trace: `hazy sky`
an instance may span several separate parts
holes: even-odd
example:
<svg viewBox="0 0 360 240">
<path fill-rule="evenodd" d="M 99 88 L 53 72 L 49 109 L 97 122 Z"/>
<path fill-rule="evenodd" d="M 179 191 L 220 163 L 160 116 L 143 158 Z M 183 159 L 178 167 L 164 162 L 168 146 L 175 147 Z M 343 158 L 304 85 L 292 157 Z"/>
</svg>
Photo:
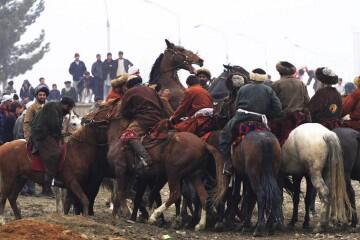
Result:
<svg viewBox="0 0 360 240">
<path fill-rule="evenodd" d="M 209 68 L 214 76 L 219 75 L 223 69 L 221 64 L 226 63 L 226 45 L 228 45 L 229 62 L 251 70 L 257 67 L 262 67 L 272 75 L 274 80 L 278 78 L 274 65 L 280 60 L 288 60 L 298 67 L 307 66 L 313 68 L 321 66 L 329 66 L 347 81 L 351 81 L 355 73 L 354 68 L 353 32 L 360 30 L 358 17 L 360 6 L 360 0 L 270 0 L 223 0 L 219 1 L 199 0 L 76 0 L 45 0 L 45 11 L 23 38 L 24 41 L 35 37 L 41 29 L 45 29 L 47 41 L 51 43 L 51 51 L 31 70 L 15 79 L 15 85 L 18 89 L 24 79 L 29 79 L 33 85 L 37 85 L 39 76 L 44 76 L 48 84 L 57 83 L 61 89 L 65 80 L 71 79 L 68 69 L 75 52 L 79 52 L 89 70 L 97 52 L 106 55 L 107 50 L 105 1 L 107 2 L 111 29 L 111 51 L 116 58 L 119 50 L 124 51 L 124 56 L 140 67 L 143 78 L 147 81 L 149 72 L 154 61 L 165 48 L 165 37 L 177 44 L 179 38 L 178 29 L 178 17 L 180 20 L 182 45 L 186 48 L 198 52 L 205 61 L 205 67 Z M 184 71 L 181 75 L 182 81 L 188 75 Z"/>
</svg>

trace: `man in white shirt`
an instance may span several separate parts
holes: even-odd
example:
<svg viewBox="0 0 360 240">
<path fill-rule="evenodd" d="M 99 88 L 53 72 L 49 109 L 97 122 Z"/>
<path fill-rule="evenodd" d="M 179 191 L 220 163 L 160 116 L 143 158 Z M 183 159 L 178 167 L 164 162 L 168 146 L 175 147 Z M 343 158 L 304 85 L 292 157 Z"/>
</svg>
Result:
<svg viewBox="0 0 360 240">
<path fill-rule="evenodd" d="M 119 51 L 118 54 L 119 57 L 116 62 L 117 66 L 117 69 L 116 76 L 119 76 L 125 73 L 128 73 L 129 67 L 133 66 L 133 64 L 127 59 L 123 58 L 123 52 L 121 51 Z"/>
</svg>

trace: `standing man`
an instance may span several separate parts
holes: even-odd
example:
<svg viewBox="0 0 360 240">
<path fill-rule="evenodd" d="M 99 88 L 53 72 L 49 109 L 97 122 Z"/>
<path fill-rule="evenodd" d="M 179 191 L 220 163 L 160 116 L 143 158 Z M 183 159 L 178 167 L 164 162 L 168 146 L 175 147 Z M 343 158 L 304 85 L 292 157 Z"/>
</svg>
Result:
<svg viewBox="0 0 360 240">
<path fill-rule="evenodd" d="M 272 86 L 273 89 L 279 98 L 282 105 L 283 111 L 283 117 L 274 121 L 270 124 L 272 130 L 279 140 L 280 144 L 283 144 L 292 130 L 301 124 L 309 121 L 310 117 L 309 113 L 306 109 L 306 105 L 308 104 L 309 100 L 307 89 L 304 83 L 299 79 L 294 76 L 296 69 L 294 65 L 290 63 L 285 61 L 281 61 L 275 66 L 280 75 L 280 79 L 274 82 Z"/>
<path fill-rule="evenodd" d="M 117 68 L 116 72 L 116 76 L 119 76 L 125 73 L 128 73 L 129 68 L 134 65 L 127 59 L 123 58 L 123 52 L 121 51 L 118 52 L 118 57 L 119 57 L 116 61 Z"/>
<path fill-rule="evenodd" d="M 44 183 L 43 187 L 46 192 L 51 192 L 51 186 L 52 182 L 56 175 L 57 171 L 58 164 L 60 160 L 61 154 L 62 128 L 63 119 L 65 115 L 69 113 L 75 105 L 75 103 L 71 98 L 63 97 L 60 102 L 52 102 L 46 103 L 42 109 L 36 115 L 32 121 L 30 125 L 31 129 L 31 141 L 33 145 L 37 149 L 45 167 L 45 172 Z"/>
<path fill-rule="evenodd" d="M 101 55 L 99 54 L 96 55 L 96 60 L 92 65 L 91 72 L 93 76 L 94 80 L 94 86 L 93 91 L 94 89 L 95 98 L 99 98 L 103 99 L 104 96 L 103 95 L 104 83 L 103 78 L 104 80 L 103 71 L 103 64 L 101 60 Z"/>
<path fill-rule="evenodd" d="M 64 87 L 61 91 L 61 96 L 62 98 L 66 97 L 70 98 L 74 100 L 74 102 L 78 102 L 78 95 L 75 88 L 72 86 L 71 85 L 71 81 L 65 81 L 64 83 L 65 85 L 65 89 Z"/>
<path fill-rule="evenodd" d="M 104 85 L 103 92 L 103 96 L 107 96 L 111 88 L 111 84 L 110 81 L 116 77 L 117 66 L 116 61 L 115 62 L 112 58 L 112 54 L 110 53 L 107 54 L 107 58 L 103 63 L 103 77 Z"/>
<path fill-rule="evenodd" d="M 84 62 L 79 59 L 80 57 L 79 53 L 75 53 L 74 58 L 75 56 L 75 60 L 71 63 L 69 68 L 69 72 L 73 77 L 73 86 L 76 90 L 78 93 L 78 84 L 80 80 L 80 79 L 84 74 L 86 71 L 86 67 L 84 63 Z"/>
<path fill-rule="evenodd" d="M 45 83 L 45 78 L 44 77 L 40 77 L 39 79 L 39 83 L 36 87 L 35 89 L 39 89 L 43 87 L 45 87 L 49 89 L 48 85 Z"/>
<path fill-rule="evenodd" d="M 37 88 L 35 92 L 35 103 L 34 103 L 27 108 L 24 118 L 23 131 L 24 129 L 24 137 L 28 142 L 31 134 L 30 129 L 30 124 L 33 119 L 38 111 L 42 108 L 49 94 L 49 90 L 46 86 L 41 88 Z"/>
</svg>

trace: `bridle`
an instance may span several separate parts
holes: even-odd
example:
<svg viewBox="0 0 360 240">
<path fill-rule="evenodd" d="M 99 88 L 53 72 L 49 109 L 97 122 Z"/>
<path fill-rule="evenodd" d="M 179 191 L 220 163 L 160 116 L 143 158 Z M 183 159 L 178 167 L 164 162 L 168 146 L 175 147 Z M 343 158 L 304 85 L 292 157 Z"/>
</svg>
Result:
<svg viewBox="0 0 360 240">
<path fill-rule="evenodd" d="M 182 62 L 177 65 L 174 66 L 166 70 L 161 72 L 162 73 L 170 72 L 171 71 L 180 69 L 181 66 L 187 65 L 191 66 L 193 63 L 186 54 L 180 52 L 170 48 L 166 48 L 164 53 L 166 54 L 168 52 L 170 53 L 172 57 L 179 56 L 181 56 L 185 59 Z"/>
</svg>

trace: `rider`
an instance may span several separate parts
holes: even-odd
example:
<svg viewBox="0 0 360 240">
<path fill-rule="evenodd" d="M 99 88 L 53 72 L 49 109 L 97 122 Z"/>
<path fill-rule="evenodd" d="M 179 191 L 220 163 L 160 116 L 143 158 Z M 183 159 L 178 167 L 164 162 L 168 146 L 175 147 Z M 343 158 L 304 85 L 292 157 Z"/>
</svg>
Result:
<svg viewBox="0 0 360 240">
<path fill-rule="evenodd" d="M 36 114 L 44 105 L 47 98 L 49 94 L 49 90 L 47 87 L 43 86 L 44 87 L 36 88 L 35 93 L 35 102 L 28 108 L 27 109 L 24 118 L 23 128 L 24 132 L 24 137 L 28 142 L 31 134 L 30 128 L 30 124 L 32 120 Z"/>
<path fill-rule="evenodd" d="M 360 76 L 358 76 L 354 78 L 354 83 L 356 86 L 356 90 L 351 93 L 344 98 L 343 101 L 343 111 L 342 116 L 348 115 L 349 113 L 350 118 L 349 120 L 345 120 L 344 123 L 345 126 L 352 128 L 356 130 L 360 131 Z"/>
<path fill-rule="evenodd" d="M 183 98 L 175 112 L 169 120 L 175 125 L 174 128 L 179 131 L 185 131 L 194 133 L 200 136 L 209 131 L 211 127 L 211 119 L 213 112 L 213 100 L 211 96 L 208 91 L 201 86 L 198 77 L 191 75 L 187 78 L 186 83 L 189 88 L 185 92 Z"/>
<path fill-rule="evenodd" d="M 142 78 L 139 76 L 133 75 L 128 78 L 126 85 L 128 89 L 123 96 L 120 111 L 123 117 L 124 117 L 131 121 L 126 130 L 122 133 L 121 138 L 123 142 L 128 144 L 135 153 L 139 156 L 140 160 L 137 167 L 140 170 L 149 167 L 152 163 L 151 157 L 140 141 L 140 137 L 144 135 L 150 128 L 160 121 L 163 116 L 163 108 L 161 100 L 156 91 L 146 86 L 142 86 Z"/>
<path fill-rule="evenodd" d="M 106 102 L 113 101 L 117 99 L 121 99 L 125 92 L 125 87 L 128 76 L 127 74 L 124 74 L 112 80 L 111 81 L 110 83 L 112 88 L 108 95 L 106 99 Z"/>
<path fill-rule="evenodd" d="M 276 68 L 279 73 L 281 77 L 279 80 L 273 83 L 272 87 L 275 92 L 279 98 L 282 105 L 283 113 L 284 114 L 283 118 L 278 119 L 272 122 L 271 126 L 273 131 L 278 138 L 281 144 L 287 139 L 290 132 L 299 125 L 305 122 L 309 122 L 310 118 L 308 111 L 305 108 L 309 101 L 307 89 L 303 82 L 294 76 L 296 69 L 294 65 L 290 63 L 285 61 L 280 61 L 276 66 Z"/>
<path fill-rule="evenodd" d="M 208 89 L 209 86 L 208 83 L 209 82 L 211 78 L 211 74 L 209 70 L 205 68 L 198 68 L 200 69 L 196 70 L 196 76 L 198 79 L 200 84 L 204 89 Z"/>
<path fill-rule="evenodd" d="M 311 114 L 312 121 L 323 125 L 331 130 L 341 125 L 342 105 L 342 99 L 339 93 L 335 88 L 331 86 L 338 82 L 338 77 L 333 71 L 326 67 L 322 67 L 317 69 L 316 70 L 316 77 L 324 86 L 323 88 L 319 89 L 311 99 L 308 105 L 308 108 Z"/>
<path fill-rule="evenodd" d="M 263 69 L 257 68 L 250 73 L 250 82 L 239 89 L 235 102 L 235 106 L 237 110 L 235 114 L 220 133 L 220 149 L 225 159 L 224 169 L 223 170 L 224 174 L 228 175 L 232 174 L 231 146 L 233 139 L 233 130 L 239 123 L 249 121 L 261 121 L 266 124 L 266 117 L 270 118 L 279 116 L 281 113 L 281 103 L 275 92 L 268 86 L 262 83 L 267 79 L 267 74 Z"/>
<path fill-rule="evenodd" d="M 30 142 L 37 148 L 41 159 L 45 167 L 44 188 L 46 192 L 51 192 L 51 187 L 52 181 L 56 175 L 58 164 L 60 160 L 61 153 L 60 146 L 59 147 L 62 137 L 62 125 L 64 116 L 70 112 L 75 105 L 75 103 L 73 99 L 67 97 L 63 97 L 60 102 L 50 102 L 46 103 L 42 109 L 37 113 L 30 124 L 31 134 Z"/>
</svg>

